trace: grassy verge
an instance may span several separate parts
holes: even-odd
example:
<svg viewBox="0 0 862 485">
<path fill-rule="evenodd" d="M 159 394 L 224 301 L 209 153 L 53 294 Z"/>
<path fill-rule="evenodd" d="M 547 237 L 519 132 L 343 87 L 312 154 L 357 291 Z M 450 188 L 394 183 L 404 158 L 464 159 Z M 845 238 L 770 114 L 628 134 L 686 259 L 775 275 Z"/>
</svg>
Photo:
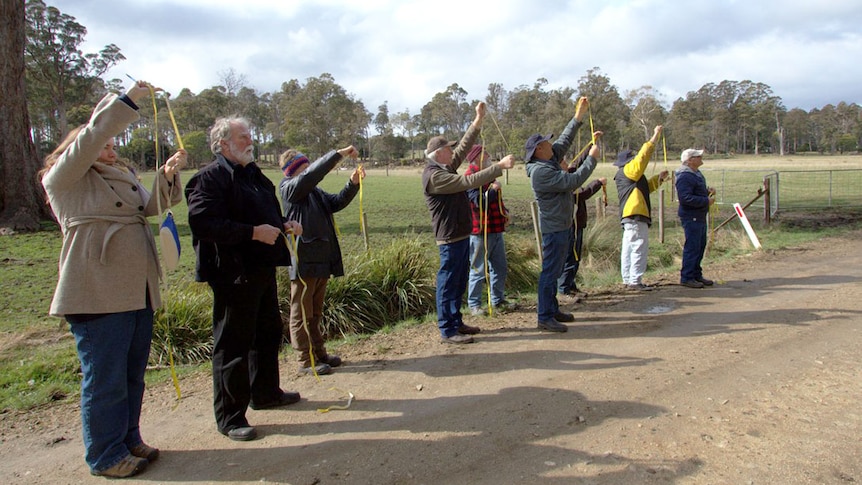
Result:
<svg viewBox="0 0 862 485">
<path fill-rule="evenodd" d="M 366 253 L 359 231 L 359 200 L 336 215 L 348 275 L 331 281 L 326 308 L 329 335 L 340 336 L 330 346 L 348 345 L 368 332 L 393 332 L 402 326 L 430 320 L 428 314 L 433 311 L 433 279 L 438 260 L 437 250 L 430 232 L 430 219 L 420 193 L 419 172 L 410 170 L 386 177 L 383 172 L 372 172 L 364 186 L 363 207 L 369 218 L 371 251 Z M 79 368 L 72 339 L 63 320 L 46 316 L 56 280 L 61 234 L 52 225 L 41 232 L 0 237 L 0 383 L 0 411 L 32 408 L 46 403 L 78 398 Z M 183 250 L 179 268 L 168 276 L 164 295 L 167 306 L 157 317 L 151 362 L 156 370 L 148 373 L 148 382 L 169 382 L 170 377 L 166 369 L 168 350 L 173 351 L 180 375 L 208 369 L 211 299 L 207 285 L 192 283 L 194 260 L 184 203 L 174 208 Z M 506 237 L 510 271 L 507 290 L 525 300 L 535 299 L 535 286 L 539 268 L 529 212 L 530 188 L 522 169 L 511 171 L 508 185 L 504 185 L 505 198 L 515 218 Z M 769 228 L 753 220 L 765 250 L 778 250 L 859 228 L 862 211 L 845 209 L 804 214 L 788 214 Z M 580 272 L 581 286 L 592 289 L 608 288 L 619 283 L 619 243 L 621 232 L 613 205 L 607 208 L 607 217 L 596 217 L 594 204 L 590 204 L 591 215 Z M 666 218 L 665 243 L 659 243 L 657 224 L 652 227 L 649 262 L 650 275 L 678 272 L 683 236 L 675 217 L 675 203 L 670 203 Z M 715 234 L 705 266 L 751 252 L 751 244 L 736 220 Z M 325 179 L 323 188 L 336 193 L 347 180 L 347 173 L 338 171 Z M 287 284 L 281 279 L 281 299 L 285 302 Z M 269 173 L 277 181 L 278 173 Z"/>
</svg>

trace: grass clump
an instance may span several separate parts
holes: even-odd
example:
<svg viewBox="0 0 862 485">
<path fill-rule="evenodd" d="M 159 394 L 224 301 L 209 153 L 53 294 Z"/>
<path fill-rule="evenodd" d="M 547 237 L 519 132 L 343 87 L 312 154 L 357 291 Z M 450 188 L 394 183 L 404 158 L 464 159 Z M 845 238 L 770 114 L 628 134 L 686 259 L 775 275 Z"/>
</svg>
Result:
<svg viewBox="0 0 862 485">
<path fill-rule="evenodd" d="M 415 238 L 396 238 L 387 246 L 367 252 L 362 251 L 350 252 L 345 259 L 346 274 L 340 277 L 328 280 L 322 325 L 325 334 L 345 336 L 354 334 L 371 333 L 401 320 L 424 315 L 434 307 L 435 290 L 432 279 L 432 268 L 420 241 Z M 279 272 L 279 289 L 282 312 L 289 315 L 289 280 L 286 272 Z"/>
<path fill-rule="evenodd" d="M 175 364 L 193 364 L 203 362 L 211 357 L 213 347 L 212 324 L 212 296 L 208 286 L 201 284 L 174 284 L 162 293 L 163 306 L 156 311 L 150 357 L 150 364 L 157 366 L 163 366 L 169 364 L 169 355 L 172 351 Z"/>
</svg>

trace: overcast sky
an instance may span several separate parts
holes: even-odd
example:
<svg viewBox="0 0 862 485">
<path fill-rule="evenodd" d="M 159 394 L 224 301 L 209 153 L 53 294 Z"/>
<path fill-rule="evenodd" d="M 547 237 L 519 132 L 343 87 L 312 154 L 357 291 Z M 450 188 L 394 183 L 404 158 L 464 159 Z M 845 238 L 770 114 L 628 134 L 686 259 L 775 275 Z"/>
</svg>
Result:
<svg viewBox="0 0 862 485">
<path fill-rule="evenodd" d="M 842 101 L 862 103 L 862 0 L 720 0 L 698 1 L 643 0 L 569 1 L 515 0 L 155 0 L 44 0 L 88 28 L 84 52 L 96 52 L 109 42 L 118 45 L 127 59 L 107 74 L 131 83 L 125 74 L 149 81 L 176 95 L 184 86 L 197 93 L 220 82 L 220 74 L 232 68 L 247 79 L 248 85 L 262 92 L 276 92 L 285 81 L 329 74 L 373 113 L 387 100 L 390 114 L 408 109 L 414 115 L 436 94 L 455 82 L 468 92 L 468 99 L 484 99 L 489 83 L 500 83 L 507 91 L 545 77 L 549 90 L 568 85 L 574 88 L 590 68 L 598 67 L 624 97 L 626 91 L 648 85 L 661 92 L 666 105 L 707 83 L 748 80 L 768 84 L 786 107 L 809 110 Z"/>
</svg>

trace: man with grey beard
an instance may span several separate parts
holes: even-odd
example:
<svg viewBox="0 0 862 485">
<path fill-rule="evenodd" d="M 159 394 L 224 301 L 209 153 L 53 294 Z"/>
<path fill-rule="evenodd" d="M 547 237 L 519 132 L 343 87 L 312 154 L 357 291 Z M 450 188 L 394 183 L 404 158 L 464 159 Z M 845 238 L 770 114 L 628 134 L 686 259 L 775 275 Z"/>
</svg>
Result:
<svg viewBox="0 0 862 485">
<path fill-rule="evenodd" d="M 290 233 L 301 235 L 301 224 L 283 219 L 273 184 L 254 162 L 253 142 L 248 121 L 242 118 L 218 118 L 210 132 L 210 145 L 216 159 L 192 177 L 185 190 L 188 207 L 188 217 L 197 259 L 195 280 L 209 283 L 213 293 L 213 323 L 214 345 L 212 359 L 215 416 L 219 432 L 233 440 L 246 441 L 255 439 L 258 433 L 246 420 L 246 408 L 265 409 L 287 405 L 300 401 L 299 393 L 282 391 L 279 383 L 278 354 L 282 338 L 282 325 L 277 296 L 276 267 L 290 265 L 290 255 L 284 238 Z"/>
</svg>

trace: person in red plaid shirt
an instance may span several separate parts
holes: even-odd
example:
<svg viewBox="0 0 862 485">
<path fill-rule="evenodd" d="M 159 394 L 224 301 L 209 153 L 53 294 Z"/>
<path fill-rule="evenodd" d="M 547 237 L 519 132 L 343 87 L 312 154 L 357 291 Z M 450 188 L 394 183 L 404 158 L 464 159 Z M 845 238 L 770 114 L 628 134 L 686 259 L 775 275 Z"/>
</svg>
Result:
<svg viewBox="0 0 862 485">
<path fill-rule="evenodd" d="M 472 219 L 472 231 L 470 237 L 470 270 L 468 292 L 468 303 L 472 315 L 483 315 L 482 302 L 486 300 L 485 291 L 485 253 L 487 237 L 487 258 L 491 292 L 491 304 L 496 311 L 505 312 L 517 309 L 518 305 L 506 300 L 504 295 L 507 272 L 506 250 L 503 235 L 508 224 L 508 212 L 503 202 L 500 184 L 495 180 L 491 183 L 466 191 L 470 200 Z M 473 146 L 466 158 L 469 164 L 464 176 L 479 172 L 483 169 L 490 157 L 481 144 Z M 485 234 L 485 227 L 483 223 L 487 223 L 487 234 Z"/>
</svg>

